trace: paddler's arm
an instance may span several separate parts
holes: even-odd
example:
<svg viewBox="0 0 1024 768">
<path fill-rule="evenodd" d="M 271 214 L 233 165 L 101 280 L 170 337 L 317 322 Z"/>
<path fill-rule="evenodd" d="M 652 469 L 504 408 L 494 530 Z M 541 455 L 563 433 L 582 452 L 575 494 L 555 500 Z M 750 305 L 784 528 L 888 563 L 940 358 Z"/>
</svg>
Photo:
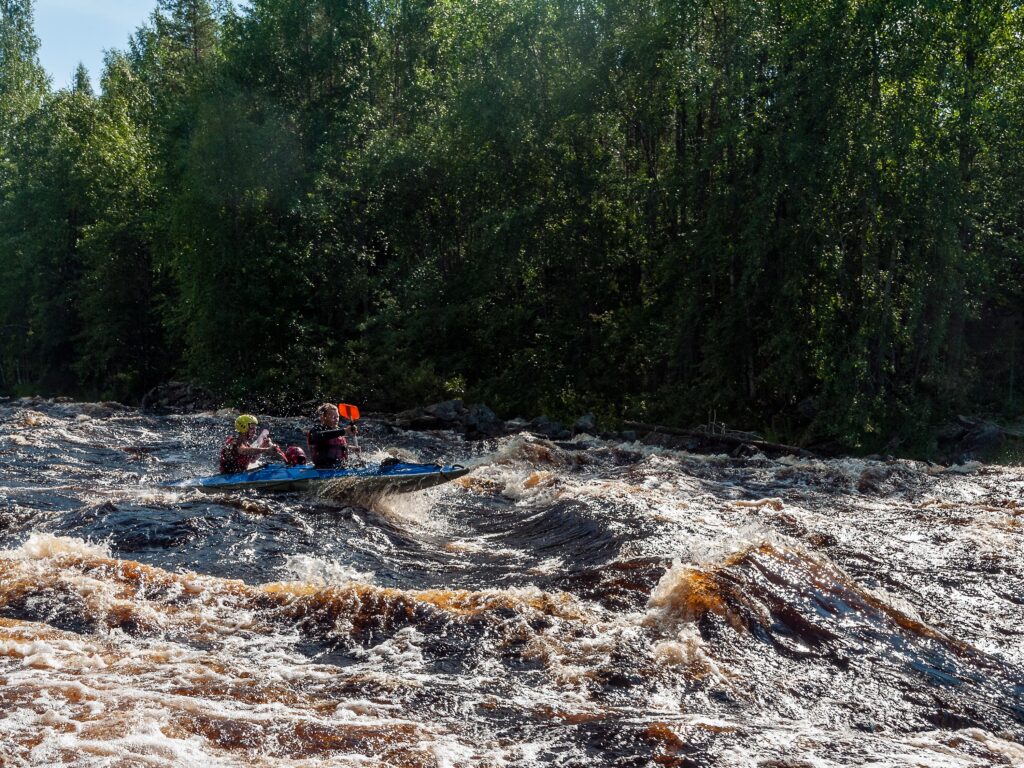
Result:
<svg viewBox="0 0 1024 768">
<path fill-rule="evenodd" d="M 343 437 L 347 434 L 344 428 L 339 428 L 341 429 L 318 431 L 310 431 L 308 434 L 308 439 L 311 444 L 320 444 L 339 437 Z"/>
<path fill-rule="evenodd" d="M 243 456 L 258 456 L 267 454 L 276 451 L 278 447 L 272 441 L 268 441 L 267 445 L 263 447 L 256 447 L 245 445 L 239 446 L 238 453 Z"/>
</svg>

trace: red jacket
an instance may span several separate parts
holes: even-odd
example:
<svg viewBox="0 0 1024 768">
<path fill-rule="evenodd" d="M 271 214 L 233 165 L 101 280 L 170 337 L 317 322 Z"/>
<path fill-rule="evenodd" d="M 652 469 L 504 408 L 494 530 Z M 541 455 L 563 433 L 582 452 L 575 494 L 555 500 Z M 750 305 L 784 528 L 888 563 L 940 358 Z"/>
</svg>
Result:
<svg viewBox="0 0 1024 768">
<path fill-rule="evenodd" d="M 322 469 L 335 468 L 346 464 L 348 456 L 347 442 L 344 429 L 326 430 L 319 427 L 315 427 L 307 433 L 307 439 L 309 450 L 309 458 L 316 467 Z"/>
<path fill-rule="evenodd" d="M 239 449 L 251 447 L 249 443 L 239 436 L 232 436 L 227 438 L 220 452 L 220 472 L 231 474 L 246 471 L 251 460 L 251 457 L 240 454 Z"/>
</svg>

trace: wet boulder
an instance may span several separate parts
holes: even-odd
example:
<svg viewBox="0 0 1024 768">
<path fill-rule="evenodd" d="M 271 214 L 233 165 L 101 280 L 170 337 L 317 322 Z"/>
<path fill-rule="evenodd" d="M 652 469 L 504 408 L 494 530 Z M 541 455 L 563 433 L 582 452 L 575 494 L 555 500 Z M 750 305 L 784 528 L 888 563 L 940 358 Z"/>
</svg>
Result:
<svg viewBox="0 0 1024 768">
<path fill-rule="evenodd" d="M 397 425 L 405 429 L 421 431 L 429 430 L 457 429 L 462 427 L 464 417 L 468 412 L 461 400 L 449 400 L 424 407 L 414 408 L 397 414 L 396 421 Z"/>
<path fill-rule="evenodd" d="M 988 423 L 978 425 L 967 433 L 962 442 L 965 456 L 972 457 L 984 455 L 997 449 L 1001 446 L 1006 437 L 1005 431 L 997 425 Z"/>
<path fill-rule="evenodd" d="M 551 420 L 546 415 L 541 415 L 529 422 L 528 426 L 529 430 L 533 432 L 555 440 L 565 440 L 571 438 L 572 434 L 567 428 L 559 422 Z"/>
<path fill-rule="evenodd" d="M 883 489 L 884 485 L 892 473 L 891 469 L 886 466 L 870 465 L 865 468 L 858 477 L 856 489 L 862 494 L 875 494 L 880 493 Z"/>
<path fill-rule="evenodd" d="M 116 413 L 122 413 L 130 409 L 126 405 L 113 401 L 105 401 L 97 403 L 82 403 L 77 407 L 81 414 L 95 418 L 103 418 L 108 417 Z"/>
<path fill-rule="evenodd" d="M 151 389 L 143 398 L 140 404 L 143 409 L 164 409 L 179 412 L 194 412 L 212 410 L 217 408 L 219 404 L 214 396 L 208 390 L 188 382 L 171 381 Z"/>
<path fill-rule="evenodd" d="M 577 434 L 583 433 L 590 434 L 595 434 L 597 427 L 597 421 L 595 416 L 592 412 L 588 412 L 578 418 L 573 425 L 573 432 Z"/>
<path fill-rule="evenodd" d="M 425 407 L 411 409 L 397 414 L 395 424 L 401 428 L 411 430 L 451 430 L 461 432 L 471 439 L 499 436 L 508 433 L 505 424 L 487 405 L 477 404 L 467 407 L 462 400 L 456 399 L 433 404 Z"/>
<path fill-rule="evenodd" d="M 760 450 L 755 446 L 749 443 L 742 443 L 733 448 L 729 455 L 733 458 L 752 458 L 758 456 L 763 456 Z"/>
<path fill-rule="evenodd" d="M 1008 436 L 1007 430 L 991 422 L 960 416 L 956 421 L 945 425 L 936 432 L 937 444 L 948 462 L 960 464 L 988 456 L 1000 449 Z"/>
<path fill-rule="evenodd" d="M 478 404 L 470 407 L 464 421 L 465 433 L 468 438 L 478 438 L 495 437 L 505 434 L 505 425 L 487 405 Z"/>
<path fill-rule="evenodd" d="M 464 419 L 468 412 L 461 399 L 455 399 L 433 404 L 428 406 L 424 409 L 427 414 L 445 422 L 456 423 L 461 423 Z"/>
</svg>

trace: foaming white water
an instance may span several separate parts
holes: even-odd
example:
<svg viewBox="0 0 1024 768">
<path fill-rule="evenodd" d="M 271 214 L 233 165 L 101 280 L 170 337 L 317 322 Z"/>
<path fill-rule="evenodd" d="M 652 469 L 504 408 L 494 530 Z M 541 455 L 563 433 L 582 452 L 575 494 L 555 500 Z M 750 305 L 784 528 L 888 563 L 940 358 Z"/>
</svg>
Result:
<svg viewBox="0 0 1024 768">
<path fill-rule="evenodd" d="M 422 649 L 422 645 L 425 638 L 415 627 L 406 627 L 396 633 L 390 638 L 363 653 L 365 659 L 372 660 L 375 666 L 383 666 L 407 674 L 423 674 L 427 671 Z M 429 678 L 424 676 L 422 681 L 426 682 Z"/>
<path fill-rule="evenodd" d="M 687 622 L 695 618 L 695 611 L 705 606 L 704 596 L 699 593 L 699 587 L 694 584 L 694 580 L 698 575 L 697 569 L 676 560 L 660 579 L 650 597 L 648 602 L 645 622 L 671 634 L 680 622 Z"/>
<path fill-rule="evenodd" d="M 757 747 L 753 746 L 752 740 L 728 746 L 720 755 L 723 764 L 730 766 L 754 766 L 763 764 L 763 755 L 799 755 L 799 759 L 789 764 L 817 768 L 833 768 L 840 765 L 867 765 L 891 768 L 992 768 L 997 765 L 1020 766 L 985 743 L 982 754 L 971 754 L 962 750 L 966 738 L 936 731 L 917 736 L 865 732 L 848 728 L 832 729 L 825 734 L 808 724 L 788 724 L 756 718 L 743 723 L 744 727 L 757 733 Z M 854 763 L 861 755 L 865 760 Z"/>
<path fill-rule="evenodd" d="M 236 768 L 245 762 L 219 756 L 194 740 L 170 739 L 163 732 L 161 724 L 156 718 L 140 722 L 131 732 L 112 738 L 87 738 L 73 732 L 59 734 L 33 750 L 31 760 L 27 765 L 46 765 L 58 762 L 65 765 L 76 766 L 132 764 L 164 768 L 204 768 L 210 766 L 217 768 Z M 79 758 L 70 762 L 65 762 L 67 753 L 79 754 Z"/>
<path fill-rule="evenodd" d="M 65 537 L 42 533 L 34 533 L 20 546 L 10 550 L 0 550 L 0 556 L 10 559 L 42 559 L 55 557 L 63 555 L 80 555 L 92 557 L 110 557 L 110 551 L 106 544 L 93 543 L 71 537 Z"/>
<path fill-rule="evenodd" d="M 430 529 L 435 531 L 442 530 L 446 527 L 444 519 L 431 514 L 439 499 L 451 489 L 440 487 L 410 493 L 374 495 L 370 500 L 370 508 L 385 519 L 404 528 Z"/>
<path fill-rule="evenodd" d="M 544 574 L 554 574 L 564 571 L 566 566 L 564 559 L 560 557 L 552 557 L 544 560 L 537 564 L 531 569 L 533 573 Z"/>
<path fill-rule="evenodd" d="M 40 412 L 32 410 L 26 410 L 15 413 L 13 417 L 14 424 L 23 429 L 48 428 L 59 427 L 63 422 Z"/>
<path fill-rule="evenodd" d="M 279 649 L 289 638 L 272 635 L 247 641 L 243 636 L 229 636 L 220 651 L 204 652 L 167 642 L 139 640 L 117 633 L 101 638 L 61 632 L 36 623 L 0 620 L 0 674 L 4 681 L 4 696 L 0 704 L 0 764 L 43 766 L 55 765 L 244 766 L 336 766 L 385 764 L 390 753 L 401 765 L 472 764 L 475 749 L 443 729 L 409 721 L 400 707 L 386 700 L 338 698 L 334 688 L 341 680 L 338 668 L 321 666 Z M 415 642 L 402 651 L 402 638 L 412 639 L 416 633 L 410 629 L 382 647 L 374 664 L 412 671 L 415 667 Z"/>
<path fill-rule="evenodd" d="M 686 450 L 643 443 L 639 441 L 623 441 L 614 445 L 619 450 L 640 455 L 646 457 L 655 457 L 692 462 L 698 464 L 715 464 L 727 462 L 731 460 L 728 454 L 711 454 L 693 453 Z"/>
<path fill-rule="evenodd" d="M 969 738 L 984 746 L 998 756 L 1007 760 L 1010 765 L 1020 766 L 1024 764 L 1024 746 L 1018 743 L 1012 742 L 978 728 L 963 729 L 960 734 Z"/>
<path fill-rule="evenodd" d="M 710 535 L 681 542 L 676 551 L 678 557 L 673 560 L 673 565 L 662 578 L 651 597 L 652 602 L 659 594 L 659 590 L 664 585 L 668 588 L 684 573 L 694 568 L 707 568 L 722 562 L 735 555 L 752 548 L 767 544 L 777 547 L 792 546 L 792 542 L 758 522 L 745 521 L 724 531 L 718 531 L 716 536 Z"/>
<path fill-rule="evenodd" d="M 373 583 L 374 573 L 370 571 L 361 571 L 332 559 L 303 554 L 286 556 L 284 568 L 288 575 L 299 581 L 318 586 L 336 586 L 356 582 Z"/>
<path fill-rule="evenodd" d="M 389 458 L 398 459 L 403 462 L 412 463 L 419 463 L 421 458 L 419 453 L 409 449 L 390 447 L 388 448 L 378 448 L 369 452 L 364 453 L 362 458 L 368 464 L 379 463 Z"/>
<path fill-rule="evenodd" d="M 32 526 L 80 537 L 27 544 L 10 532 L 0 563 L 2 615 L 25 620 L 19 635 L 0 617 L 0 763 L 16 765 L 448 766 L 538 768 L 549 765 L 712 764 L 735 768 L 787 760 L 795 766 L 916 765 L 964 768 L 1022 763 L 1019 731 L 1004 711 L 1021 699 L 1012 687 L 1018 668 L 999 668 L 998 659 L 1020 660 L 1016 591 L 1024 529 L 1018 473 L 928 476 L 924 469 L 900 463 L 712 458 L 638 444 L 558 443 L 521 437 L 471 444 L 449 433 L 396 435 L 416 455 L 477 465 L 472 473 L 447 486 L 353 509 L 348 501 L 335 520 L 319 503 L 305 515 L 308 500 L 238 499 L 137 490 L 140 474 L 163 463 L 174 476 L 210 468 L 226 419 L 168 418 L 157 433 L 126 422 L 104 433 L 112 419 L 73 420 L 73 409 L 54 408 L 55 424 L 16 432 L 46 446 L 17 448 L 18 457 L 35 457 L 38 470 L 12 472 L 4 511 L 33 510 Z M 898 653 L 905 641 L 964 682 L 954 690 L 928 681 Z M 953 650 L 965 641 L 999 656 L 982 665 L 943 650 L 935 635 L 902 619 L 947 631 Z M 866 620 L 875 630 L 893 618 L 900 645 L 873 644 L 856 628 Z M 917 694 L 945 696 L 950 725 L 929 731 L 933 706 L 912 701 Z M 802 618 L 837 635 L 818 646 L 787 618 Z M 90 442 L 59 446 L 62 428 Z M 99 558 L 107 549 L 88 540 L 108 538 L 118 560 Z M 961 728 L 964 711 L 983 728 Z"/>
<path fill-rule="evenodd" d="M 540 470 L 529 472 L 515 471 L 500 473 L 505 483 L 502 493 L 504 497 L 517 502 L 539 504 L 555 500 L 561 493 L 562 480 L 559 475 L 550 471 Z"/>
<path fill-rule="evenodd" d="M 525 433 L 507 439 L 489 459 L 491 464 L 518 465 L 530 466 L 560 464 L 564 463 L 558 448 L 548 441 L 536 438 L 529 434 Z"/>
<path fill-rule="evenodd" d="M 656 641 L 652 646 L 652 654 L 655 661 L 662 667 L 679 668 L 691 675 L 700 677 L 713 676 L 723 683 L 731 685 L 729 677 L 713 658 L 696 628 L 688 625 L 678 627 L 674 638 Z"/>
<path fill-rule="evenodd" d="M 843 471 L 851 476 L 858 476 L 869 466 L 878 464 L 878 462 L 851 457 L 845 457 L 826 461 L 821 459 L 805 458 L 790 455 L 778 458 L 775 462 L 788 467 L 807 469 L 821 472 L 838 470 Z"/>
</svg>

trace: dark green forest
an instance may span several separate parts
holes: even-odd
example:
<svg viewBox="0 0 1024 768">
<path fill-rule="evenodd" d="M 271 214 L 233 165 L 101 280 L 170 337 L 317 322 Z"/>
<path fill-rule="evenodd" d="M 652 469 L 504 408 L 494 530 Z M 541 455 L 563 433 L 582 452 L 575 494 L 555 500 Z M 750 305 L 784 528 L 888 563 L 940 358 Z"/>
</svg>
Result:
<svg viewBox="0 0 1024 768">
<path fill-rule="evenodd" d="M 797 440 L 829 438 L 865 450 L 898 436 L 908 438 L 960 411 L 1019 416 L 1024 274 L 1024 8 L 1004 0 L 253 0 L 239 8 L 209 0 L 158 0 L 148 23 L 107 58 L 96 92 L 83 68 L 70 88 L 54 90 L 38 62 L 32 0 L 0 0 L 0 394 L 59 394 L 133 401 L 157 383 L 180 377 L 203 384 L 227 402 L 275 408 L 321 395 L 391 410 L 452 396 L 487 403 L 503 416 L 595 412 L 604 420 L 631 419 L 686 425 L 716 418 Z"/>
</svg>

